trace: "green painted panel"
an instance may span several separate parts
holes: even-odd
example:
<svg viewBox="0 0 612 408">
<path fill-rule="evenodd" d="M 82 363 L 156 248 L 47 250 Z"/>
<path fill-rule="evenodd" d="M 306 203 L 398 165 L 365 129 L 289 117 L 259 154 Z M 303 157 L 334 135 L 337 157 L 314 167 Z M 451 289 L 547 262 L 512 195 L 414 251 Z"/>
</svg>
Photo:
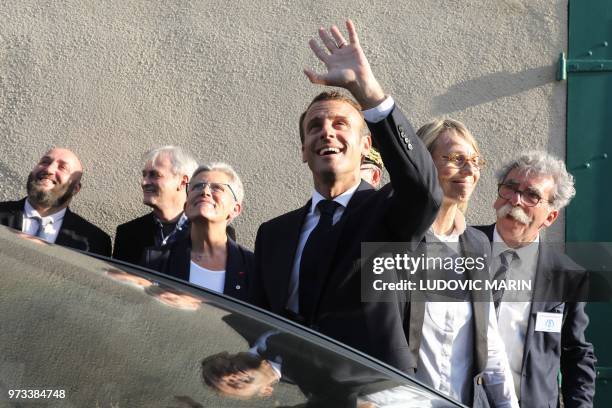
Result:
<svg viewBox="0 0 612 408">
<path fill-rule="evenodd" d="M 612 72 L 570 72 L 567 76 L 567 166 L 575 177 L 577 194 L 566 212 L 566 238 L 568 242 L 612 242 Z M 612 60 L 612 0 L 569 0 L 569 31 L 568 60 Z M 612 407 L 612 350 L 609 346 L 612 336 L 612 303 L 591 303 L 587 308 L 591 321 L 586 337 L 594 344 L 598 363 L 598 375 L 595 407 Z"/>
</svg>

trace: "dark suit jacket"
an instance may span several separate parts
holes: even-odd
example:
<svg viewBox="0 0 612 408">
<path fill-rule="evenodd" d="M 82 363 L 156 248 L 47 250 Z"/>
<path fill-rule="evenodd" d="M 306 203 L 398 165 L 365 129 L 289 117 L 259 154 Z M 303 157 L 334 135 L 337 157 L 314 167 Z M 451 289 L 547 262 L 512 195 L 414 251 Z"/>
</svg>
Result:
<svg viewBox="0 0 612 408">
<path fill-rule="evenodd" d="M 58 235 L 55 244 L 105 256 L 110 256 L 111 252 L 111 243 L 110 236 L 99 228 L 78 215 L 67 209 Z M 8 226 L 21 231 L 23 222 L 25 198 L 19 201 L 0 202 L 0 224 Z"/>
<path fill-rule="evenodd" d="M 134 264 L 144 266 L 144 255 L 145 249 L 156 246 L 155 235 L 159 233 L 159 228 L 154 218 L 153 211 L 145 215 L 118 226 L 116 230 L 115 241 L 113 251 L 113 258 L 128 262 Z M 228 225 L 228 235 L 235 241 L 235 233 L 232 227 Z"/>
<path fill-rule="evenodd" d="M 333 258 L 329 267 L 325 268 L 326 282 L 317 292 L 312 328 L 407 372 L 412 372 L 416 364 L 411 355 L 403 328 L 403 306 L 396 302 L 362 302 L 360 270 L 361 243 L 390 241 L 419 242 L 435 218 L 441 202 L 441 191 L 438 185 L 437 173 L 430 155 L 397 106 L 390 115 L 381 122 L 368 124 L 391 178 L 391 183 L 377 191 L 363 181 L 352 197 L 340 220 L 335 227 L 335 237 L 328 242 Z M 290 276 L 301 229 L 310 204 L 264 223 L 258 230 L 255 247 L 256 270 L 251 285 L 251 303 L 279 314 L 286 314 Z"/>
<path fill-rule="evenodd" d="M 188 235 L 162 248 L 148 248 L 144 250 L 143 266 L 189 282 L 191 255 L 191 241 Z M 238 244 L 228 237 L 227 246 L 228 252 L 227 256 L 225 281 L 223 293 L 238 299 L 247 301 L 248 296 L 248 283 L 254 269 L 254 256 L 252 252 Z"/>
<path fill-rule="evenodd" d="M 595 358 L 592 344 L 586 341 L 584 333 L 588 325 L 588 317 L 584 311 L 585 302 L 563 302 L 562 299 L 572 299 L 576 293 L 585 292 L 588 287 L 588 281 L 586 272 L 565 255 L 555 251 L 540 242 L 535 283 L 533 288 L 534 296 L 525 340 L 522 370 L 520 404 L 526 407 L 557 407 L 559 403 L 557 380 L 557 374 L 561 369 L 563 399 L 566 408 L 581 407 L 592 407 L 595 388 Z M 535 331 L 537 312 L 563 313 L 563 321 L 561 333 L 554 333 Z M 486 233 L 492 243 L 495 223 L 491 225 L 475 227 Z"/>
<path fill-rule="evenodd" d="M 473 371 L 470 376 L 475 377 L 485 369 L 488 356 L 488 343 L 487 338 L 488 334 L 489 308 L 491 304 L 490 294 L 483 291 L 474 290 L 469 296 L 473 311 L 473 329 L 474 333 L 473 356 Z M 418 358 L 425 313 L 425 299 L 419 298 L 420 292 L 414 292 L 406 313 L 410 317 L 405 322 L 405 329 L 408 334 L 408 343 L 414 359 L 418 362 Z M 460 256 L 473 258 L 482 257 L 488 260 L 491 254 L 489 241 L 483 233 L 471 227 L 467 227 L 463 234 L 459 238 Z M 471 280 L 488 280 L 488 266 L 479 271 L 477 268 L 467 268 L 466 277 Z"/>
</svg>

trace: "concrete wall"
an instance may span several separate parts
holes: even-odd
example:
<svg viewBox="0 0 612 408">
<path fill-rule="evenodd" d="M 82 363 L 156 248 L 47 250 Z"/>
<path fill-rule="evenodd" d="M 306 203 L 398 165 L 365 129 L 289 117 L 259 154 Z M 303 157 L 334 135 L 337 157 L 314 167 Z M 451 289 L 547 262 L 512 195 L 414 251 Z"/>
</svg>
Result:
<svg viewBox="0 0 612 408">
<path fill-rule="evenodd" d="M 376 0 L 311 1 L 277 0 L 219 2 L 207 0 L 123 0 L 70 1 L 6 0 L 0 3 L 0 200 L 23 197 L 26 175 L 44 150 L 56 144 L 74 149 L 86 166 L 83 189 L 71 207 L 112 234 L 116 225 L 148 211 L 142 204 L 139 183 L 142 152 L 159 145 L 176 144 L 191 150 L 200 161 L 222 160 L 234 165 L 246 183 L 245 211 L 236 224 L 240 242 L 252 246 L 259 223 L 305 203 L 313 185 L 307 167 L 301 163 L 297 121 L 300 112 L 321 88 L 309 84 L 302 72 L 303 67 L 319 66 L 306 43 L 320 25 L 341 24 L 347 16 L 355 20 L 366 54 L 387 92 L 393 95 L 417 127 L 433 116 L 447 115 L 465 122 L 480 142 L 490 166 L 484 171 L 468 216 L 473 223 L 492 222 L 495 190 L 492 167 L 522 149 L 542 148 L 564 157 L 565 141 L 565 83 L 555 82 L 555 60 L 567 44 L 567 1 L 540 0 L 408 0 L 391 2 Z M 562 221 L 557 223 L 548 238 L 563 239 Z"/>
</svg>

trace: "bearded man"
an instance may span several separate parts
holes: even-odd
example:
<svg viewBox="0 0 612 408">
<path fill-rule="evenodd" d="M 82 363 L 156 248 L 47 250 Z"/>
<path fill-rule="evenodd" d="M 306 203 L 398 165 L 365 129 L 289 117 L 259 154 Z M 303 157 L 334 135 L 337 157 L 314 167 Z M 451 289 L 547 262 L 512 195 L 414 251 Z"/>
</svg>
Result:
<svg viewBox="0 0 612 408">
<path fill-rule="evenodd" d="M 29 174 L 27 182 L 27 197 L 19 201 L 0 202 L 0 224 L 8 226 L 51 243 L 55 243 L 63 246 L 110 257 L 111 251 L 111 243 L 110 236 L 88 221 L 71 211 L 68 207 L 72 199 L 81 189 L 81 179 L 83 168 L 81 161 L 72 151 L 64 148 L 53 148 L 44 154 Z"/>
</svg>

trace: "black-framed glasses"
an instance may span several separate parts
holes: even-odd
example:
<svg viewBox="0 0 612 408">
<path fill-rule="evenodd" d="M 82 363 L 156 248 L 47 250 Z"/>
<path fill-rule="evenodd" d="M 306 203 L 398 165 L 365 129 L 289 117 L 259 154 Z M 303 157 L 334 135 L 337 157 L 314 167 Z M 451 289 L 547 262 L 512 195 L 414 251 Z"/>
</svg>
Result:
<svg viewBox="0 0 612 408">
<path fill-rule="evenodd" d="M 206 182 L 198 182 L 200 183 L 190 184 L 189 187 L 189 192 L 192 193 L 200 194 L 208 187 L 210 188 L 211 194 L 218 195 L 225 193 L 228 191 L 231 193 L 235 201 L 237 201 L 236 195 L 230 184 L 226 183 Z"/>
<path fill-rule="evenodd" d="M 450 154 L 442 156 L 451 166 L 459 169 L 463 168 L 468 162 L 472 164 L 476 169 L 481 169 L 485 166 L 486 162 L 483 158 L 476 154 L 472 156 L 468 156 L 464 154 L 458 153 L 450 153 Z"/>
<path fill-rule="evenodd" d="M 541 197 L 540 193 L 536 191 L 528 189 L 526 190 L 519 190 L 516 184 L 500 183 L 498 186 L 498 196 L 503 199 L 507 200 L 511 200 L 515 193 L 519 195 L 523 204 L 527 206 L 532 207 L 536 206 L 543 201 L 549 203 L 551 202 Z"/>
</svg>

